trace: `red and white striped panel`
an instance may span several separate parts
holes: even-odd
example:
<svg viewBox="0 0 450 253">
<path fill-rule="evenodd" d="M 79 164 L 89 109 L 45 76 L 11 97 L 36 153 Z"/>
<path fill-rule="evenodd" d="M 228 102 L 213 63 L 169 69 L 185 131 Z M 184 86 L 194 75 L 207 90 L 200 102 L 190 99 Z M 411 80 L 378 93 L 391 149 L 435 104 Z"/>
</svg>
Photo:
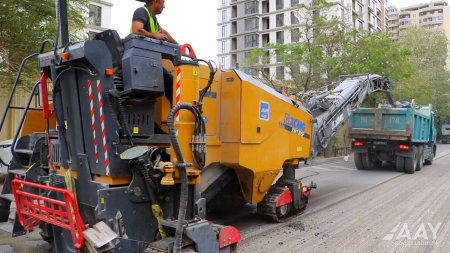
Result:
<svg viewBox="0 0 450 253">
<path fill-rule="evenodd" d="M 106 133 L 104 123 L 103 104 L 103 102 L 101 92 L 101 87 L 100 80 L 97 80 L 97 86 L 98 102 L 100 114 L 100 121 L 102 134 L 103 148 L 104 156 L 106 171 L 106 175 L 109 176 L 110 176 L 109 160 L 108 156 L 108 152 L 106 140 Z"/>
<path fill-rule="evenodd" d="M 93 135 L 94 145 L 95 153 L 96 163 L 98 163 L 98 153 L 96 135 L 96 128 L 95 113 L 93 103 L 92 83 L 92 81 L 90 80 L 88 80 L 89 99 L 90 109 L 91 123 L 91 127 Z"/>
<path fill-rule="evenodd" d="M 176 104 L 180 103 L 181 99 L 181 81 L 182 73 L 181 68 L 177 68 L 176 77 L 177 78 L 176 85 Z M 177 111 L 175 117 L 176 122 L 179 122 L 180 115 L 180 111 Z"/>
</svg>

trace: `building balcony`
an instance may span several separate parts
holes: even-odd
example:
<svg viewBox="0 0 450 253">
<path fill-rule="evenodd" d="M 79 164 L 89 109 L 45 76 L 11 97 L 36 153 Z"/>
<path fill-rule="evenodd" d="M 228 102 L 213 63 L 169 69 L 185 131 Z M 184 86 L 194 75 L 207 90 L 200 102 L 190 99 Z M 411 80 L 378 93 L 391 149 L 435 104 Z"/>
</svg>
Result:
<svg viewBox="0 0 450 253">
<path fill-rule="evenodd" d="M 436 20 L 432 21 L 423 22 L 419 25 L 427 26 L 428 25 L 436 25 L 443 24 L 443 20 Z"/>
<path fill-rule="evenodd" d="M 411 26 L 411 24 L 407 23 L 409 24 L 403 24 L 399 25 L 399 29 L 405 29 Z"/>
<path fill-rule="evenodd" d="M 353 16 L 362 16 L 363 15 L 362 11 L 359 11 L 354 8 L 353 7 L 352 12 Z"/>
</svg>

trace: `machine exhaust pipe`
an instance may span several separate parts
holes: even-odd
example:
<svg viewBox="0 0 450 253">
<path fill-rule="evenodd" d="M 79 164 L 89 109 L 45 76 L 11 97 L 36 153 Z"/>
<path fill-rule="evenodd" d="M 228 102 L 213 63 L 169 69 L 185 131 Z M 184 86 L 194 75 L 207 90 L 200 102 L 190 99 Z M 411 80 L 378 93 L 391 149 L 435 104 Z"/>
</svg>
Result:
<svg viewBox="0 0 450 253">
<path fill-rule="evenodd" d="M 57 48 L 62 48 L 68 44 L 69 42 L 68 20 L 67 1 L 65 0 L 55 0 L 55 4 L 57 23 L 58 24 L 57 31 L 57 42 L 56 44 Z"/>
</svg>

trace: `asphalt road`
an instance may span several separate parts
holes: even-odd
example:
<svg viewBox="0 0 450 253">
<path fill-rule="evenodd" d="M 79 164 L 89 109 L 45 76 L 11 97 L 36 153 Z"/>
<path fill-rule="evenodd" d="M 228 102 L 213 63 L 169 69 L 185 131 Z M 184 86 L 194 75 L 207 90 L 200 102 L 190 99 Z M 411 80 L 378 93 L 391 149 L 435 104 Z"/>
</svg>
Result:
<svg viewBox="0 0 450 253">
<path fill-rule="evenodd" d="M 284 223 L 274 223 L 265 221 L 255 214 L 255 206 L 247 205 L 228 214 L 214 222 L 236 226 L 241 232 L 242 240 L 239 246 L 239 252 L 396 252 L 446 252 L 450 245 L 446 239 L 450 237 L 450 155 L 450 145 L 439 145 L 437 159 L 432 166 L 425 166 L 423 170 L 413 175 L 406 175 L 391 168 L 385 168 L 368 171 L 357 171 L 351 156 L 347 162 L 340 158 L 317 161 L 312 165 L 303 167 L 297 171 L 297 177 L 303 179 L 305 183 L 316 182 L 318 186 L 311 194 L 309 204 L 304 213 L 295 217 Z M 48 252 L 48 247 L 35 233 L 26 237 L 12 238 L 7 234 L 0 231 L 0 253 L 5 252 L 27 253 Z M 423 241 L 407 240 L 407 229 L 412 236 L 420 232 L 418 236 L 426 234 L 430 239 L 433 235 L 432 231 L 437 228 L 436 239 Z M 392 234 L 391 240 L 381 240 L 390 235 Z M 405 240 L 396 240 L 399 235 Z M 425 245 L 415 245 L 420 243 Z"/>
<path fill-rule="evenodd" d="M 437 159 L 432 166 L 425 166 L 423 170 L 412 175 L 395 172 L 387 168 L 371 171 L 357 171 L 352 162 L 331 162 L 304 168 L 300 170 L 302 178 L 307 173 L 312 174 L 306 179 L 313 179 L 320 187 L 310 198 L 310 204 L 304 213 L 282 224 L 261 223 L 257 226 L 254 214 L 243 218 L 253 220 L 240 225 L 236 223 L 243 235 L 243 239 L 239 246 L 239 252 L 403 252 L 448 252 L 450 248 L 450 182 L 450 145 L 439 145 Z"/>
</svg>

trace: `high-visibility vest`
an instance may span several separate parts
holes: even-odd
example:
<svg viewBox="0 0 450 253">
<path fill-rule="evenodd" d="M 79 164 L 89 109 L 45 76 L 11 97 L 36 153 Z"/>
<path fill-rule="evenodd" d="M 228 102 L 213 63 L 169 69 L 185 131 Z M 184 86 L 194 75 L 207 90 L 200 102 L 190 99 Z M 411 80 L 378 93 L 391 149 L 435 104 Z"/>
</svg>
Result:
<svg viewBox="0 0 450 253">
<path fill-rule="evenodd" d="M 144 8 L 148 15 L 149 19 L 149 23 L 150 31 L 148 32 L 153 33 L 155 33 L 159 31 L 159 27 L 157 21 L 156 23 L 153 17 L 150 13 L 146 6 L 142 7 Z M 133 28 L 131 25 L 130 32 L 131 33 L 133 33 Z"/>
</svg>

